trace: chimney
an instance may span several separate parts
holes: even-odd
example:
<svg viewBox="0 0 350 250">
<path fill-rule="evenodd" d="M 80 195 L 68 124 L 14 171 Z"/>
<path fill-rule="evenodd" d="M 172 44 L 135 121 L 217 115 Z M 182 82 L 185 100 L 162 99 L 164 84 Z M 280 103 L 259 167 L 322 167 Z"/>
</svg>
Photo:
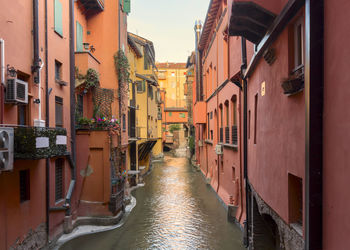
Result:
<svg viewBox="0 0 350 250">
<path fill-rule="evenodd" d="M 203 97 L 202 94 L 202 80 L 201 71 L 200 58 L 199 43 L 202 27 L 202 23 L 200 20 L 196 20 L 194 28 L 195 32 L 195 53 L 196 57 L 195 61 L 196 67 L 196 101 L 201 101 Z"/>
</svg>

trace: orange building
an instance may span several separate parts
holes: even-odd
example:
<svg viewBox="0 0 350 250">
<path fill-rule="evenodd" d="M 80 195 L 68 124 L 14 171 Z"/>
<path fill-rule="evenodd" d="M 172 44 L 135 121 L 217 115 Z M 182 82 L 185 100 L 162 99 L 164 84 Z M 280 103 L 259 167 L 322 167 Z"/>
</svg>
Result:
<svg viewBox="0 0 350 250">
<path fill-rule="evenodd" d="M 1 66 L 0 127 L 2 139 L 11 143 L 1 145 L 1 157 L 8 159 L 0 167 L 0 249 L 16 248 L 31 249 L 37 249 L 42 247 L 50 240 L 62 233 L 65 215 L 70 213 L 71 197 L 70 187 L 74 187 L 75 180 L 74 164 L 70 164 L 74 158 L 74 131 L 71 130 L 72 120 L 71 106 L 75 101 L 71 98 L 74 87 L 74 57 L 71 57 L 74 48 L 70 42 L 74 35 L 70 21 L 73 9 L 70 1 L 57 0 L 53 1 L 34 1 L 6 1 L 2 3 L 3 7 L 0 11 L 0 20 L 3 25 L 0 29 L 1 47 Z M 13 141 L 14 148 L 12 152 L 4 153 Z"/>
<path fill-rule="evenodd" d="M 77 170 L 81 175 L 77 182 L 76 206 L 73 210 L 73 220 L 88 216 L 114 216 L 121 212 L 123 206 L 124 188 L 121 173 L 126 169 L 128 141 L 128 80 L 120 77 L 120 70 L 117 65 L 119 61 L 126 59 L 127 40 L 126 21 L 127 15 L 130 11 L 130 1 L 75 1 L 75 59 L 76 75 L 75 90 L 77 102 L 77 156 Z"/>
</svg>

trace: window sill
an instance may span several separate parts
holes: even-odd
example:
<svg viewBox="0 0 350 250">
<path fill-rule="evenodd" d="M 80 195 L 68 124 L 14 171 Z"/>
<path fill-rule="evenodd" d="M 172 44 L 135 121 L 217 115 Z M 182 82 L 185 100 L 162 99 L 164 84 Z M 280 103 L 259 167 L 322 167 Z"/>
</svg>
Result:
<svg viewBox="0 0 350 250">
<path fill-rule="evenodd" d="M 62 37 L 64 36 L 55 30 L 54 31 L 60 38 L 64 38 Z"/>
<path fill-rule="evenodd" d="M 224 146 L 224 147 L 232 149 L 236 151 L 238 150 L 238 145 L 231 144 L 227 143 L 219 143 L 219 144 Z"/>
<path fill-rule="evenodd" d="M 210 140 L 205 140 L 206 145 L 207 144 L 209 144 L 213 145 L 213 142 Z"/>
<path fill-rule="evenodd" d="M 301 236 L 303 236 L 303 230 L 302 225 L 301 225 L 298 223 L 291 223 L 290 225 L 294 230 L 295 231 Z"/>
<path fill-rule="evenodd" d="M 61 86 L 67 86 L 68 84 L 68 83 L 64 81 L 59 79 L 55 79 L 55 82 Z"/>
</svg>

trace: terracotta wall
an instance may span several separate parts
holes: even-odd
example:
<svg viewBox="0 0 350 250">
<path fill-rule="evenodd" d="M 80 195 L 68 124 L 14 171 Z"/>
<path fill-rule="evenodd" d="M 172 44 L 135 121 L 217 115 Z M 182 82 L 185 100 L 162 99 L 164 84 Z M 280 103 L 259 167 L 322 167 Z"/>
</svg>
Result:
<svg viewBox="0 0 350 250">
<path fill-rule="evenodd" d="M 350 115 L 350 111 L 347 107 L 348 98 L 350 94 L 349 82 L 350 78 L 348 71 L 350 52 L 348 45 L 350 41 L 350 36 L 348 27 L 347 14 L 350 9 L 350 2 L 343 0 L 339 1 L 329 0 L 325 0 L 325 21 L 324 60 L 325 64 L 324 81 L 324 125 L 323 135 L 324 141 L 323 152 L 324 156 L 323 177 L 323 205 L 323 247 L 325 250 L 338 249 L 347 249 L 350 241 L 348 234 L 350 230 L 350 217 L 348 212 L 350 209 L 350 202 L 348 198 L 348 181 L 350 161 L 348 150 Z"/>
</svg>

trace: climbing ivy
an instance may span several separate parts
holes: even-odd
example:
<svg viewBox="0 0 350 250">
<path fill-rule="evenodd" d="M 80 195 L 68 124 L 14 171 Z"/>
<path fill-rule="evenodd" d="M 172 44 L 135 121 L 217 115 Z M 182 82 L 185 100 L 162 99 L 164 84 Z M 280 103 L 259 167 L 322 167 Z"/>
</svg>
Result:
<svg viewBox="0 0 350 250">
<path fill-rule="evenodd" d="M 125 54 L 122 50 L 117 51 L 114 56 L 115 68 L 118 75 L 118 79 L 120 83 L 128 83 L 130 80 L 130 74 L 129 69 L 130 71 L 130 66 L 127 58 Z"/>
</svg>

